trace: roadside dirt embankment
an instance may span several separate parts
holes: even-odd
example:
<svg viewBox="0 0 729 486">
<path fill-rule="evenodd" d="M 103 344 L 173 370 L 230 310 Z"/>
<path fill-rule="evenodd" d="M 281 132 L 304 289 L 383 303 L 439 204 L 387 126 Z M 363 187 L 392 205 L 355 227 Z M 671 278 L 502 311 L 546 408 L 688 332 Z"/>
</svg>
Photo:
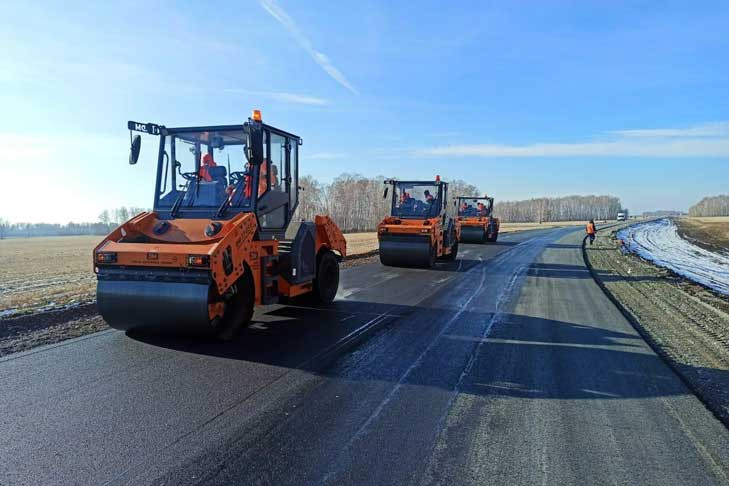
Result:
<svg viewBox="0 0 729 486">
<path fill-rule="evenodd" d="M 626 252 L 616 238 L 616 232 L 626 225 L 599 230 L 595 245 L 586 247 L 587 262 L 598 281 L 658 353 L 662 355 L 692 389 L 723 422 L 729 426 L 729 299 Z"/>
<path fill-rule="evenodd" d="M 729 255 L 729 217 L 712 217 L 710 218 L 677 218 L 675 221 L 678 227 L 678 233 L 689 242 L 711 251 Z"/>
</svg>

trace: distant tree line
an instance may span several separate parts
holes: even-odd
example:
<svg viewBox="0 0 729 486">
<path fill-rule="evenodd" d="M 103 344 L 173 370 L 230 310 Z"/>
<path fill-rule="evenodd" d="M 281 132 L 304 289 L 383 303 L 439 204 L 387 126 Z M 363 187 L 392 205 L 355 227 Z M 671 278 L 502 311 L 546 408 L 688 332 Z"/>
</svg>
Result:
<svg viewBox="0 0 729 486">
<path fill-rule="evenodd" d="M 342 174 L 330 184 L 323 184 L 310 176 L 300 178 L 300 186 L 304 189 L 299 197 L 298 219 L 310 220 L 317 214 L 329 214 L 345 232 L 372 231 L 389 211 L 391 200 L 383 198 L 385 176 L 369 178 L 356 174 Z M 619 198 L 611 196 L 569 196 L 557 198 L 541 198 L 519 201 L 497 201 L 495 205 L 495 215 L 500 217 L 504 222 L 548 222 L 599 219 L 615 219 L 622 206 Z M 477 187 L 462 180 L 449 180 L 449 205 L 457 196 L 480 196 L 484 195 Z"/>
<path fill-rule="evenodd" d="M 584 196 L 575 195 L 556 198 L 540 198 L 518 201 L 496 201 L 494 210 L 495 216 L 500 217 L 503 222 L 545 222 L 576 221 L 593 219 L 598 220 L 615 219 L 622 208 L 619 198 L 607 195 L 599 196 L 590 195 Z"/>
<path fill-rule="evenodd" d="M 717 195 L 719 196 L 705 197 L 697 203 L 689 208 L 689 215 L 697 217 L 729 216 L 729 195 Z"/>
<path fill-rule="evenodd" d="M 109 230 L 109 227 L 100 223 L 78 223 L 70 222 L 66 224 L 34 223 L 9 223 L 4 221 L 0 221 L 0 239 L 8 237 L 22 237 L 59 236 L 106 234 Z"/>
<path fill-rule="evenodd" d="M 373 231 L 377 225 L 390 211 L 391 192 L 387 198 L 383 197 L 385 188 L 384 181 L 387 177 L 381 176 L 370 178 L 357 174 L 346 173 L 337 177 L 329 184 L 323 184 L 309 175 L 299 178 L 299 184 L 303 189 L 299 195 L 299 205 L 295 218 L 303 220 L 312 220 L 316 214 L 328 214 L 339 225 L 343 232 L 356 232 Z M 480 194 L 476 187 L 461 180 L 454 180 L 449 183 L 448 196 L 450 205 L 457 196 L 472 196 Z"/>
<path fill-rule="evenodd" d="M 12 223 L 0 218 L 0 239 L 10 237 L 68 236 L 75 235 L 106 235 L 110 230 L 139 213 L 148 209 L 137 207 L 121 207 L 110 210 L 104 210 L 99 216 L 97 222 L 84 222 L 80 223 L 70 222 L 66 224 L 34 223 L 28 223 L 24 222 Z"/>
<path fill-rule="evenodd" d="M 647 218 L 659 218 L 685 215 L 686 213 L 680 211 L 674 210 L 657 210 L 653 211 L 646 211 L 642 213 L 642 217 Z"/>
<path fill-rule="evenodd" d="M 344 232 L 356 232 L 373 231 L 377 225 L 390 211 L 391 197 L 383 198 L 385 176 L 370 177 L 346 173 L 336 177 L 330 184 L 325 184 L 309 176 L 300 177 L 299 184 L 302 189 L 299 194 L 299 205 L 294 219 L 312 220 L 316 214 L 329 214 Z M 495 214 L 504 222 L 547 222 L 594 219 L 598 220 L 615 219 L 621 208 L 620 200 L 612 196 L 575 196 L 555 198 L 538 198 L 520 201 L 496 201 Z M 62 225 L 19 223 L 11 224 L 0 222 L 0 238 L 6 236 L 44 236 L 94 234 L 105 234 L 118 225 L 146 209 L 135 207 L 122 207 L 102 211 L 96 223 L 70 223 Z M 452 209 L 453 200 L 459 196 L 484 196 L 478 187 L 461 180 L 453 180 L 443 177 L 449 182 L 448 203 Z"/>
<path fill-rule="evenodd" d="M 138 214 L 147 211 L 151 210 L 147 208 L 129 206 L 128 208 L 123 206 L 110 210 L 105 209 L 98 215 L 98 221 L 108 227 L 116 227 L 130 219 Z"/>
</svg>

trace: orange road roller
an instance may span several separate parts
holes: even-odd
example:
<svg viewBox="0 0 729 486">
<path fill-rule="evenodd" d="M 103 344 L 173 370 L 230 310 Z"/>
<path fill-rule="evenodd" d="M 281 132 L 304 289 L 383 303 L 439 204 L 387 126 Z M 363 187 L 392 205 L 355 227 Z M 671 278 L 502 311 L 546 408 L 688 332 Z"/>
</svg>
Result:
<svg viewBox="0 0 729 486">
<path fill-rule="evenodd" d="M 496 242 L 498 238 L 500 226 L 500 219 L 492 216 L 494 203 L 494 197 L 483 196 L 485 197 L 459 197 L 456 199 L 458 208 L 458 214 L 457 219 L 460 226 L 460 241 L 466 243 L 473 243 Z"/>
<path fill-rule="evenodd" d="M 317 216 L 313 222 L 301 222 L 297 230 L 288 227 L 298 203 L 299 148 L 303 140 L 295 135 L 262 123 L 260 112 L 256 110 L 246 123 L 235 125 L 170 128 L 150 123 L 128 122 L 131 142 L 130 163 L 135 164 L 140 154 L 141 138 L 135 131 L 159 137 L 153 210 L 137 215 L 114 230 L 93 251 L 94 268 L 97 276 L 97 306 L 104 320 L 116 329 L 159 333 L 207 335 L 229 340 L 251 319 L 255 305 L 273 304 L 287 298 L 308 295 L 321 303 L 331 303 L 337 292 L 339 281 L 339 263 L 346 254 L 346 241 L 337 225 L 326 215 Z"/>
<path fill-rule="evenodd" d="M 459 227 L 449 211 L 447 200 L 447 192 L 448 184 L 436 176 L 435 181 L 407 181 L 387 180 L 384 197 L 387 198 L 388 189 L 392 186 L 390 214 L 377 227 L 380 260 L 383 265 L 392 266 L 408 266 L 432 268 L 438 259 L 445 260 L 455 260 L 458 251 Z"/>
</svg>

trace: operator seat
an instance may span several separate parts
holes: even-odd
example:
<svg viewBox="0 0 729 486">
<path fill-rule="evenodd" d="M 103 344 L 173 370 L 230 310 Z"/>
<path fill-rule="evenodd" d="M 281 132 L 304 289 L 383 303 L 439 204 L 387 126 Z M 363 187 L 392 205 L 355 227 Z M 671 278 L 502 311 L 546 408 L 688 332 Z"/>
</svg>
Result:
<svg viewBox="0 0 729 486">
<path fill-rule="evenodd" d="M 213 167 L 209 167 L 208 170 L 213 182 L 222 182 L 223 186 L 227 186 L 227 169 L 223 166 L 215 166 Z"/>
<path fill-rule="evenodd" d="M 194 206 L 219 206 L 227 196 L 225 192 L 226 185 L 224 177 L 222 179 L 213 177 L 213 181 L 209 182 L 202 180 L 192 180 L 183 200 L 183 207 L 187 207 L 191 205 L 194 200 Z"/>
</svg>

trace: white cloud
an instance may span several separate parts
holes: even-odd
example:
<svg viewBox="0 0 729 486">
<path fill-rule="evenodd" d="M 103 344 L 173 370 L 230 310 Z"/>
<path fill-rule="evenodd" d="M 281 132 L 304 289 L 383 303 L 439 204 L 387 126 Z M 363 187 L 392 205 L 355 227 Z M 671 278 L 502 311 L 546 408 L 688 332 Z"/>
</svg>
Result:
<svg viewBox="0 0 729 486">
<path fill-rule="evenodd" d="M 687 128 L 671 128 L 649 129 L 644 129 L 624 130 L 612 132 L 613 133 L 627 137 L 643 137 L 647 138 L 660 137 L 729 137 L 729 122 L 714 122 Z"/>
<path fill-rule="evenodd" d="M 277 3 L 275 0 L 259 0 L 260 5 L 273 17 L 293 36 L 296 41 L 312 58 L 326 73 L 341 85 L 356 95 L 359 94 L 358 90 L 347 80 L 343 73 L 334 66 L 328 56 L 321 52 L 315 49 L 310 40 L 301 32 L 293 18 L 288 15 Z"/>
<path fill-rule="evenodd" d="M 611 140 L 591 141 L 576 143 L 538 143 L 525 145 L 479 144 L 440 146 L 417 149 L 412 154 L 419 156 L 494 157 L 568 157 L 587 156 L 600 157 L 604 156 L 621 157 L 661 157 L 665 158 L 684 157 L 729 157 L 729 122 L 720 122 L 682 129 L 655 129 L 627 130 L 612 132 L 618 136 Z"/>
<path fill-rule="evenodd" d="M 329 105 L 329 101 L 323 98 L 307 95 L 284 92 L 276 92 L 249 90 L 232 88 L 230 89 L 225 89 L 224 92 L 229 93 L 233 93 L 264 97 L 272 99 L 276 101 L 284 103 L 299 104 L 317 106 Z"/>
<path fill-rule="evenodd" d="M 321 106 L 328 104 L 328 100 L 321 98 L 311 96 L 282 92 L 277 93 L 270 93 L 271 97 L 277 101 L 298 104 Z"/>
</svg>

